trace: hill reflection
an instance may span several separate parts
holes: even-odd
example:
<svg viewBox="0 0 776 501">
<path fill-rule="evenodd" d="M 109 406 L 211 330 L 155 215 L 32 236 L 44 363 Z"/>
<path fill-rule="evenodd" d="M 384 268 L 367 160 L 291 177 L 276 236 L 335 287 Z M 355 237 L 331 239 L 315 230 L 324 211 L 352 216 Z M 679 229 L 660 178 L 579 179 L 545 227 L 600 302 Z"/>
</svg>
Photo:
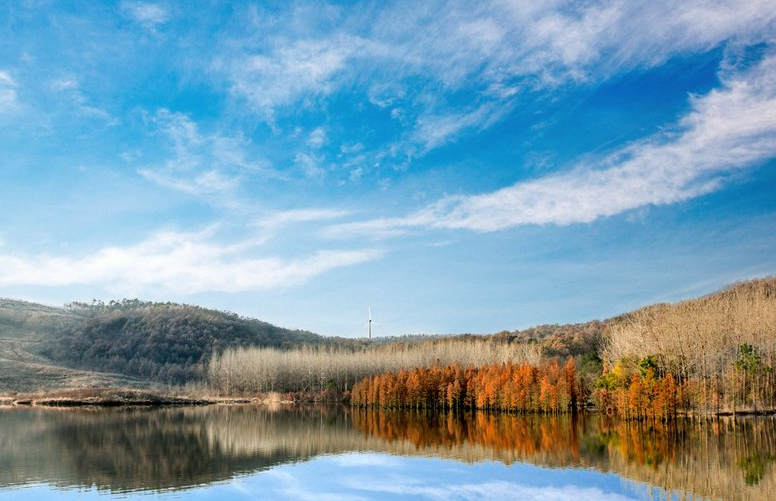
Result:
<svg viewBox="0 0 776 501">
<path fill-rule="evenodd" d="M 691 492 L 698 496 L 728 500 L 768 500 L 776 490 L 776 420 L 771 418 L 720 420 L 702 424 L 684 419 L 672 425 L 647 426 L 592 416 L 517 416 L 480 413 L 462 416 L 320 408 L 270 410 L 262 407 L 238 406 L 141 410 L 76 410 L 0 409 L 0 488 L 42 481 L 60 487 L 93 487 L 113 491 L 182 489 L 220 481 L 320 455 L 356 451 L 373 451 L 393 454 L 444 457 L 468 462 L 495 460 L 509 464 L 520 461 L 547 467 L 582 467 L 608 471 L 669 491 Z"/>
</svg>

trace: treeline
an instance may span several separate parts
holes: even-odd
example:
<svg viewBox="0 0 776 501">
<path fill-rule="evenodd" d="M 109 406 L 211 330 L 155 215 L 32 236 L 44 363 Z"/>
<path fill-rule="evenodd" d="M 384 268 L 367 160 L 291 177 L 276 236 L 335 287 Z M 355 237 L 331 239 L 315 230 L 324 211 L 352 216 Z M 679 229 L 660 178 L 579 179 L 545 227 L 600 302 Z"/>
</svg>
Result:
<svg viewBox="0 0 776 501">
<path fill-rule="evenodd" d="M 771 278 L 741 283 L 709 296 L 673 304 L 659 304 L 624 315 L 609 322 L 603 351 L 603 374 L 598 384 L 599 400 L 608 402 L 607 406 L 615 405 L 620 413 L 624 413 L 626 394 L 631 394 L 633 385 L 650 386 L 651 381 L 644 381 L 647 369 L 652 369 L 653 382 L 663 381 L 670 376 L 678 387 L 677 405 L 687 411 L 711 414 L 729 412 L 756 411 L 765 408 L 776 408 L 776 280 Z"/>
<path fill-rule="evenodd" d="M 599 321 L 592 321 L 578 324 L 562 324 L 542 325 L 510 332 L 504 331 L 493 335 L 493 339 L 506 341 L 512 343 L 535 343 L 539 346 L 544 357 L 557 357 L 566 358 L 572 356 L 579 356 L 594 352 L 600 348 L 606 323 Z"/>
<path fill-rule="evenodd" d="M 538 347 L 532 345 L 500 342 L 478 337 L 465 337 L 456 339 L 372 346 L 357 349 L 335 346 L 308 346 L 292 350 L 282 350 L 271 348 L 231 348 L 213 356 L 208 363 L 207 374 L 209 384 L 219 393 L 231 395 L 240 395 L 271 391 L 292 392 L 345 392 L 364 377 L 409 367 L 428 368 L 437 365 L 463 364 L 477 366 L 506 363 L 517 364 L 524 362 L 538 363 L 541 357 Z"/>
<path fill-rule="evenodd" d="M 573 359 L 569 359 L 562 368 L 556 360 L 538 365 L 509 363 L 479 367 L 469 366 L 464 369 L 459 365 L 435 366 L 428 368 L 401 369 L 396 373 L 389 372 L 366 378 L 353 387 L 351 402 L 355 405 L 365 407 L 427 409 L 476 409 L 497 410 L 521 413 L 563 413 L 573 411 L 577 408 L 580 391 L 580 384 Z"/>
</svg>

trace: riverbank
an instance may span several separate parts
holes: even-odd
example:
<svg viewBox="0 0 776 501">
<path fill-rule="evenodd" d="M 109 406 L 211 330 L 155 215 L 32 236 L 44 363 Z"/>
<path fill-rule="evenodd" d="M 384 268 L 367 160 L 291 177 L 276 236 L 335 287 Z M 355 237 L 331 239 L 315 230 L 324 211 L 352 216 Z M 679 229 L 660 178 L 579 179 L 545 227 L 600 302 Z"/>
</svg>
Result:
<svg viewBox="0 0 776 501">
<path fill-rule="evenodd" d="M 327 393 L 287 393 L 283 394 L 276 392 L 258 394 L 250 397 L 230 397 L 209 395 L 203 391 L 190 392 L 159 389 L 154 390 L 127 388 L 94 388 L 92 389 L 77 389 L 30 393 L 17 393 L 0 395 L 0 407 L 36 406 L 45 407 L 109 407 L 142 406 L 153 407 L 172 406 L 229 405 L 242 404 L 265 405 L 284 405 L 330 403 L 344 403 L 341 394 L 334 397 Z"/>
<path fill-rule="evenodd" d="M 33 406 L 56 407 L 83 407 L 87 406 L 108 407 L 137 406 L 183 406 L 239 403 L 251 403 L 253 399 L 237 398 L 209 397 L 197 397 L 186 395 L 175 395 L 149 390 L 104 388 L 106 389 L 88 389 L 70 390 L 29 394 L 20 394 L 0 396 L 0 406 Z"/>
</svg>

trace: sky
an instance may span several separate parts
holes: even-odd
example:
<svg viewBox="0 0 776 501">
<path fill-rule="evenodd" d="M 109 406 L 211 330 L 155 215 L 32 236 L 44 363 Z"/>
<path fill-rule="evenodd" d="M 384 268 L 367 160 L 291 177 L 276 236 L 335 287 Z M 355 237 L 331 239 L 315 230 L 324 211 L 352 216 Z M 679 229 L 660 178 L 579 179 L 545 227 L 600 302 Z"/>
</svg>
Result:
<svg viewBox="0 0 776 501">
<path fill-rule="evenodd" d="M 647 304 L 702 295 L 736 281 L 776 274 L 776 13 L 771 1 L 446 1 L 119 2 L 19 0 L 0 7 L 0 296 L 58 305 L 70 302 L 130 298 L 197 304 L 327 335 L 363 337 L 370 305 L 377 336 L 428 333 L 491 333 L 543 324 L 604 319 Z"/>
</svg>

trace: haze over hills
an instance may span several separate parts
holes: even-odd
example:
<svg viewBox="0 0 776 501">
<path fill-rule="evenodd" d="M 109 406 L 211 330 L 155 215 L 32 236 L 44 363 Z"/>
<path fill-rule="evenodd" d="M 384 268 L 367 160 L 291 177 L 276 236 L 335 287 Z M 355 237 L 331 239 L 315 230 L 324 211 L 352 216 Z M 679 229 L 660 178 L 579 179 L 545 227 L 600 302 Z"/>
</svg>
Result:
<svg viewBox="0 0 776 501">
<path fill-rule="evenodd" d="M 269 348 L 283 351 L 305 347 L 359 351 L 375 345 L 399 345 L 403 350 L 422 349 L 424 345 L 471 340 L 529 347 L 542 357 L 577 358 L 582 369 L 587 366 L 591 378 L 600 374 L 600 357 L 604 350 L 604 339 L 612 328 L 648 312 L 654 316 L 676 315 L 692 309 L 694 320 L 704 317 L 703 305 L 715 304 L 739 293 L 750 294 L 757 289 L 762 297 L 757 311 L 771 305 L 776 279 L 769 278 L 737 284 L 699 299 L 680 303 L 674 308 L 663 305 L 655 305 L 607 320 L 565 325 L 545 325 L 511 332 L 505 331 L 491 335 L 423 335 L 373 339 L 352 339 L 321 336 L 309 331 L 285 329 L 259 320 L 241 317 L 233 313 L 180 304 L 146 302 L 134 299 L 108 302 L 72 303 L 60 308 L 9 299 L 0 299 L 0 392 L 107 386 L 146 386 L 154 384 L 179 384 L 202 380 L 212 354 L 239 348 Z M 681 307 L 686 304 L 699 305 L 693 308 Z"/>
</svg>

